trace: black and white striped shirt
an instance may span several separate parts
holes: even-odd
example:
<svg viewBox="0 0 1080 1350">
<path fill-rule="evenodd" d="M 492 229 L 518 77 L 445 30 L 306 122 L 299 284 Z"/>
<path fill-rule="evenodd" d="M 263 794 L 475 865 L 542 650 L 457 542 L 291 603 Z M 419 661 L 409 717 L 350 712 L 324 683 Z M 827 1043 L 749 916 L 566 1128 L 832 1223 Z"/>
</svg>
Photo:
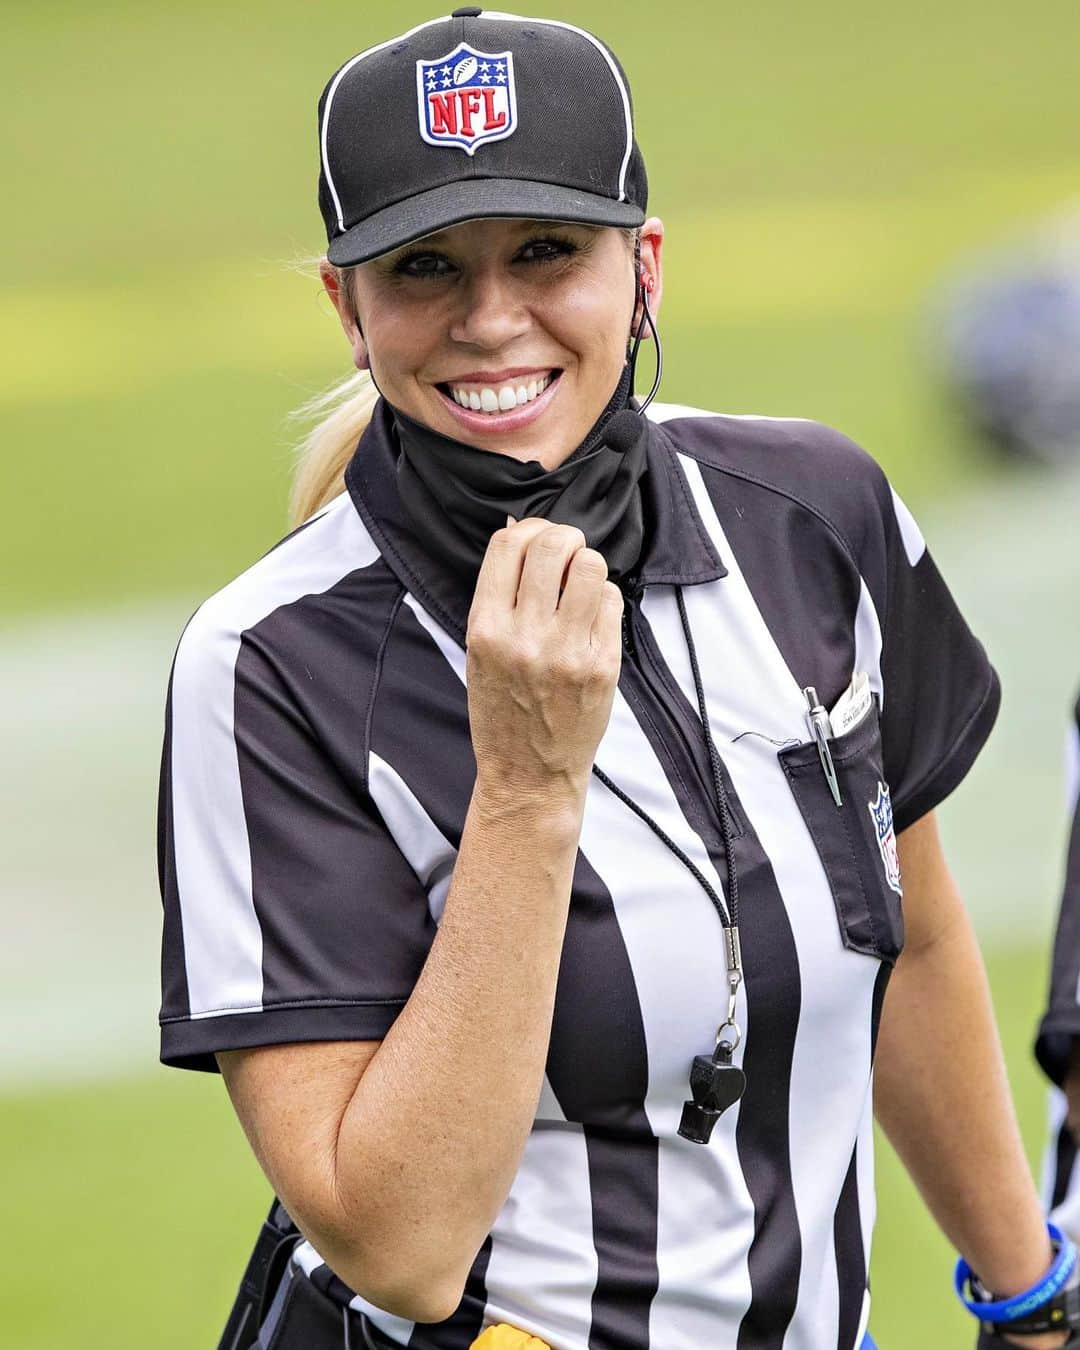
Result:
<svg viewBox="0 0 1080 1350">
<path fill-rule="evenodd" d="M 719 915 L 685 866 L 598 777 L 589 785 L 542 1097 L 516 1180 L 449 1323 L 416 1327 L 356 1300 L 389 1337 L 407 1346 L 462 1350 L 488 1321 L 507 1320 L 562 1350 L 692 1350 L 736 1343 L 747 1350 L 852 1350 L 865 1329 L 873 1195 L 870 1071 L 882 996 L 903 935 L 888 798 L 898 832 L 938 804 L 966 774 L 997 716 L 998 681 L 936 571 L 917 526 L 874 462 L 842 435 L 813 422 L 720 416 L 670 405 L 653 407 L 644 495 L 646 530 L 618 692 L 596 764 L 658 823 L 722 894 L 726 872 L 718 810 L 674 588 L 682 588 L 733 815 L 746 981 L 739 1008 L 748 1090 L 703 1147 L 676 1136 L 692 1057 L 710 1051 L 726 1009 L 725 950 Z M 162 782 L 161 851 L 164 906 L 162 1060 L 211 1070 L 215 1050 L 277 1042 L 382 1037 L 409 996 L 441 917 L 473 784 L 463 643 L 470 598 L 413 533 L 396 493 L 389 419 L 376 415 L 349 468 L 345 493 L 197 611 L 181 639 L 172 673 Z M 864 720 L 832 744 L 845 805 L 835 808 L 808 731 L 805 686 L 831 708 L 858 672 L 866 672 L 876 699 Z M 306 1243 L 295 1258 L 309 1272 L 322 1262 Z"/>
<path fill-rule="evenodd" d="M 1047 1208 L 1054 1220 L 1076 1240 L 1080 1242 L 1080 1172 L 1077 1142 L 1066 1121 L 1067 1104 L 1061 1086 L 1069 1062 L 1072 1038 L 1080 1035 L 1080 701 L 1078 697 L 1067 742 L 1066 759 L 1066 805 L 1072 819 L 1063 890 L 1054 943 L 1048 1009 L 1041 1022 L 1036 1043 L 1036 1057 L 1054 1085 L 1049 1101 L 1050 1139 L 1044 1163 L 1043 1188 Z"/>
</svg>

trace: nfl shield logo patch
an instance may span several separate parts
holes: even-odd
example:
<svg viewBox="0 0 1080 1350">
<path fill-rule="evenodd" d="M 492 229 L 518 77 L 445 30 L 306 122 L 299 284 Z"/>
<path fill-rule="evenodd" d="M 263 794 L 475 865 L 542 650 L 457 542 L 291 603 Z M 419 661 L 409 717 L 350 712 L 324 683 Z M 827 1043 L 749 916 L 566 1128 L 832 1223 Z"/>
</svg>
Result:
<svg viewBox="0 0 1080 1350">
<path fill-rule="evenodd" d="M 879 849 L 884 867 L 887 884 L 898 894 L 902 894 L 902 888 L 890 791 L 879 779 L 877 787 L 877 799 L 867 804 L 872 819 Z"/>
<path fill-rule="evenodd" d="M 417 61 L 417 91 L 420 135 L 428 144 L 443 146 L 457 146 L 471 156 L 483 144 L 507 138 L 515 131 L 517 124 L 516 96 L 512 52 L 486 53 L 475 50 L 464 43 L 436 61 Z"/>
</svg>

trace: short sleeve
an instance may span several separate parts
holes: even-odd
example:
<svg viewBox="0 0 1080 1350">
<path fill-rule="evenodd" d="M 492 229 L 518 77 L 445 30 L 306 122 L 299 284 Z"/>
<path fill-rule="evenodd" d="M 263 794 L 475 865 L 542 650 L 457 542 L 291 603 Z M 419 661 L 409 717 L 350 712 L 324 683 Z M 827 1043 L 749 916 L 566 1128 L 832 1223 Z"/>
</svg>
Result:
<svg viewBox="0 0 1080 1350">
<path fill-rule="evenodd" d="M 1064 885 L 1054 941 L 1048 1009 L 1040 1025 L 1035 1048 L 1036 1058 L 1048 1077 L 1060 1087 L 1068 1064 L 1072 1037 L 1080 1035 L 1080 700 L 1078 700 L 1067 743 L 1067 808 L 1071 816 L 1071 829 L 1066 861 Z"/>
<path fill-rule="evenodd" d="M 1000 706 L 1000 683 L 983 647 L 970 630 L 927 548 L 923 535 L 907 507 L 881 477 L 880 501 L 882 532 L 867 569 L 870 594 L 860 611 L 863 644 L 869 648 L 880 642 L 881 717 L 884 770 L 889 783 L 897 832 L 901 831 L 936 807 L 962 781 L 991 732 Z M 879 622 L 880 632 L 865 632 Z"/>
<path fill-rule="evenodd" d="M 435 932 L 425 889 L 393 840 L 368 792 L 363 748 L 345 764 L 315 731 L 280 664 L 255 633 L 231 633 L 200 612 L 188 626 L 177 650 L 169 685 L 159 799 L 159 871 L 163 905 L 161 1057 L 164 1064 L 213 1071 L 215 1051 L 285 1042 L 382 1038 L 411 993 Z M 364 726 L 363 710 L 342 704 L 343 737 Z"/>
</svg>

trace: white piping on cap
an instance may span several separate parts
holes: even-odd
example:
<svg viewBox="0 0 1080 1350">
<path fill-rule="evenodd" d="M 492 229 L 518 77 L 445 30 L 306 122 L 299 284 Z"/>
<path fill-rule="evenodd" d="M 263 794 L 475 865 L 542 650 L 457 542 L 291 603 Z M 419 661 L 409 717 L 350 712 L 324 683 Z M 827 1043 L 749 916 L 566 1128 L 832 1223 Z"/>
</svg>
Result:
<svg viewBox="0 0 1080 1350">
<path fill-rule="evenodd" d="M 626 147 L 621 164 L 619 178 L 619 201 L 626 201 L 625 179 L 633 143 L 632 118 L 628 91 L 617 66 L 609 51 L 594 35 L 574 25 L 561 21 L 534 18 L 494 11 L 483 11 L 482 19 L 511 21 L 552 26 L 573 32 L 585 38 L 600 52 L 610 69 L 618 87 L 622 101 L 626 130 Z"/>
<path fill-rule="evenodd" d="M 428 27 L 448 22 L 450 16 L 444 16 L 418 25 L 404 33 L 362 51 L 345 63 L 335 76 L 328 92 L 324 107 L 320 139 L 323 170 L 335 207 L 339 227 L 343 232 L 345 228 L 341 204 L 333 180 L 329 165 L 327 143 L 329 117 L 335 93 L 343 77 L 359 62 L 367 57 L 408 38 Z"/>
</svg>

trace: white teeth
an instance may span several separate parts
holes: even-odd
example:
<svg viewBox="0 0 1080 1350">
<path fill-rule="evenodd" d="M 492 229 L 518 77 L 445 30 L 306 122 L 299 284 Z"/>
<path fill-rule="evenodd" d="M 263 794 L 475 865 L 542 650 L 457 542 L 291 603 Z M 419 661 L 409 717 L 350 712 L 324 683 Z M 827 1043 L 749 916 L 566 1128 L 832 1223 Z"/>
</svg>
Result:
<svg viewBox="0 0 1080 1350">
<path fill-rule="evenodd" d="M 478 390 L 449 385 L 449 391 L 454 401 L 464 408 L 494 414 L 510 411 L 532 401 L 549 386 L 553 377 L 549 375 L 544 377 L 531 379 L 518 384 L 510 383 L 497 388 L 485 387 Z"/>
</svg>

